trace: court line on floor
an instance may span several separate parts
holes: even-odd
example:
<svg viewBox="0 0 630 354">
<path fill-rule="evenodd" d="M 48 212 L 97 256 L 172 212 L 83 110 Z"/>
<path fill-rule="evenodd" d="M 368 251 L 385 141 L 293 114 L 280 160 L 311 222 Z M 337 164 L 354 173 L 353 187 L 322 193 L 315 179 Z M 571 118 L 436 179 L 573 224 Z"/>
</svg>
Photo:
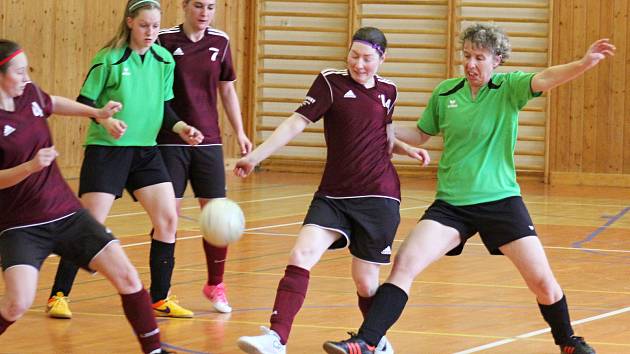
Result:
<svg viewBox="0 0 630 354">
<path fill-rule="evenodd" d="M 493 348 L 514 342 L 520 339 L 528 338 L 549 332 L 550 332 L 550 328 L 547 328 L 538 330 L 519 335 L 509 338 L 497 341 L 465 350 L 454 353 L 455 354 L 468 354 L 477 352 Z M 572 325 L 576 325 L 580 324 L 594 321 L 609 317 L 615 316 L 630 311 L 630 307 L 626 307 L 598 315 L 585 318 L 580 320 L 572 321 Z"/>
<path fill-rule="evenodd" d="M 578 248 L 582 248 L 582 244 L 589 242 L 596 238 L 598 235 L 606 230 L 617 221 L 623 217 L 627 213 L 630 211 L 630 207 L 626 207 L 614 216 L 610 217 L 608 221 L 603 225 L 599 227 L 585 238 L 582 240 L 572 243 L 571 246 Z"/>
</svg>

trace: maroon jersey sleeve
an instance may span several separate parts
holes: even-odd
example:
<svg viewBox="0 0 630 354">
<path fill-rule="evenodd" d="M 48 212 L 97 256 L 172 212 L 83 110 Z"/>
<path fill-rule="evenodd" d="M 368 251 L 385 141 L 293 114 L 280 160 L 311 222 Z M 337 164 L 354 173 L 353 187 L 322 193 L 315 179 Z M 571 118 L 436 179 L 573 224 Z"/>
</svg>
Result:
<svg viewBox="0 0 630 354">
<path fill-rule="evenodd" d="M 383 97 L 381 98 L 383 105 L 387 110 L 387 114 L 385 118 L 386 123 L 388 124 L 392 123 L 392 119 L 395 105 L 397 101 L 397 87 L 393 83 L 388 80 L 381 80 L 387 83 L 391 83 L 390 88 L 391 92 L 387 95 L 392 98 L 387 98 L 387 99 Z"/>
<path fill-rule="evenodd" d="M 224 56 L 221 62 L 221 72 L 219 80 L 222 81 L 236 81 L 236 74 L 234 70 L 229 42 L 227 42 L 224 51 Z"/>
<path fill-rule="evenodd" d="M 52 99 L 50 95 L 43 91 L 35 84 L 31 83 L 32 88 L 34 92 L 35 98 L 36 96 L 36 101 L 42 111 L 44 119 L 50 117 L 53 113 L 53 106 Z M 35 114 L 38 107 L 34 104 L 31 104 Z"/>
<path fill-rule="evenodd" d="M 333 100 L 331 87 L 325 76 L 320 73 L 316 78 L 308 92 L 306 97 L 303 103 L 295 112 L 305 117 L 313 122 L 317 121 L 328 111 L 332 104 Z"/>
</svg>

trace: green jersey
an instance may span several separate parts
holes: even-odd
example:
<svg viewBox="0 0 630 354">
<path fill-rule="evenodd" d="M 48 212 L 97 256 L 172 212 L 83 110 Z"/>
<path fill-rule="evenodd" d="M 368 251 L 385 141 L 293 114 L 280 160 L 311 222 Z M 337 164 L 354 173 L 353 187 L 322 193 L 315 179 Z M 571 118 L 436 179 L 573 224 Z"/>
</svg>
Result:
<svg viewBox="0 0 630 354">
<path fill-rule="evenodd" d="M 156 145 L 156 137 L 161 127 L 163 118 L 164 102 L 174 98 L 172 88 L 173 84 L 174 62 L 172 55 L 161 46 L 153 45 L 145 54 L 143 59 L 139 54 L 127 47 L 112 49 L 106 48 L 99 51 L 92 62 L 92 66 L 83 85 L 80 94 L 85 97 L 94 101 L 98 107 L 102 107 L 110 100 L 121 102 L 124 108 L 113 117 L 125 122 L 128 126 L 125 134 L 117 140 L 110 136 L 104 127 L 92 122 L 89 127 L 86 141 L 86 145 L 125 146 L 151 146 Z"/>
<path fill-rule="evenodd" d="M 514 150 L 517 139 L 518 113 L 529 100 L 541 94 L 531 92 L 531 83 L 534 73 L 513 72 L 511 73 L 495 73 L 488 84 L 479 90 L 475 99 L 472 99 L 470 86 L 465 78 L 448 79 L 439 84 L 434 91 L 426 108 L 417 124 L 418 128 L 430 135 L 442 134 L 444 142 L 443 152 L 438 167 L 438 182 L 436 198 L 454 205 L 469 205 L 499 200 L 507 197 L 520 195 L 520 188 L 517 182 L 514 160 Z"/>
</svg>

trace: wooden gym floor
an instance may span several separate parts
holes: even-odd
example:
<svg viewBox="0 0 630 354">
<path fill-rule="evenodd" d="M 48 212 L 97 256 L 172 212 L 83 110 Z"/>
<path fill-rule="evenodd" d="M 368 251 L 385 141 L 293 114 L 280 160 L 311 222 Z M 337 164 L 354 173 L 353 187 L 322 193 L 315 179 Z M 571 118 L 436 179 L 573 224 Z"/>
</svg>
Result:
<svg viewBox="0 0 630 354">
<path fill-rule="evenodd" d="M 240 203 L 246 215 L 248 229 L 242 240 L 230 248 L 225 279 L 234 313 L 225 315 L 213 312 L 200 290 L 207 275 L 196 220 L 200 210 L 190 194 L 184 201 L 185 209 L 180 223 L 172 290 L 182 304 L 196 312 L 194 319 L 159 319 L 163 343 L 179 353 L 239 353 L 234 343 L 239 336 L 258 334 L 260 325 L 267 326 L 277 284 L 284 270 L 289 252 L 320 176 L 297 174 L 259 173 L 245 180 L 229 177 L 229 197 Z M 551 187 L 538 182 L 523 181 L 523 194 L 556 275 L 566 293 L 577 333 L 584 336 L 601 353 L 630 353 L 630 192 L 626 189 L 575 187 Z M 538 311 L 535 300 L 514 268 L 504 257 L 489 256 L 476 235 L 468 244 L 462 256 L 440 260 L 417 278 L 404 314 L 388 335 L 397 353 L 558 353 Z M 0 338 L 0 353 L 137 353 L 140 349 L 125 319 L 115 290 L 100 276 L 81 272 L 71 295 L 72 320 L 52 320 L 44 315 L 44 307 L 59 258 L 51 256 L 42 269 L 39 290 L 34 307 Z M 350 277 L 350 258 L 346 250 L 327 253 L 313 271 L 305 304 L 295 321 L 288 348 L 289 353 L 322 353 L 321 345 L 324 340 L 346 338 L 346 331 L 357 329 L 361 322 L 353 283 Z M 145 284 L 149 283 L 148 256 L 150 223 L 143 210 L 127 196 L 115 203 L 107 224 L 121 240 L 128 254 L 140 272 Z M 432 179 L 403 178 L 402 222 L 394 244 L 398 245 L 433 199 L 435 184 Z M 383 267 L 382 278 L 389 272 L 390 267 Z"/>
</svg>

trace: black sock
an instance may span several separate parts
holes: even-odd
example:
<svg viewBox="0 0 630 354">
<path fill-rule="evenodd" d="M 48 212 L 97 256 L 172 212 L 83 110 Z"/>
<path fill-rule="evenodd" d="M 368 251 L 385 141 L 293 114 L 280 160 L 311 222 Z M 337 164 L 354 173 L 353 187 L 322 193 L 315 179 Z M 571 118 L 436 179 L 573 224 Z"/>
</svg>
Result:
<svg viewBox="0 0 630 354">
<path fill-rule="evenodd" d="M 384 283 L 378 289 L 374 297 L 369 311 L 357 335 L 364 340 L 370 345 L 376 346 L 380 340 L 386 333 L 389 328 L 396 322 L 402 313 L 409 296 L 400 288 L 390 283 Z"/>
<path fill-rule="evenodd" d="M 560 345 L 566 344 L 574 333 L 572 326 L 571 326 L 566 297 L 564 294 L 561 299 L 555 303 L 550 305 L 546 305 L 538 304 L 544 319 L 550 326 L 555 343 L 555 344 Z"/>
<path fill-rule="evenodd" d="M 151 283 L 150 292 L 153 303 L 166 298 L 171 285 L 171 279 L 174 267 L 174 255 L 175 243 L 166 243 L 153 239 L 152 239 L 150 251 L 150 261 Z"/>
<path fill-rule="evenodd" d="M 63 292 L 64 296 L 69 296 L 71 290 L 75 279 L 79 269 L 74 263 L 67 261 L 63 258 L 61 258 L 55 277 L 54 283 L 49 297 L 55 296 L 58 292 Z"/>
</svg>

